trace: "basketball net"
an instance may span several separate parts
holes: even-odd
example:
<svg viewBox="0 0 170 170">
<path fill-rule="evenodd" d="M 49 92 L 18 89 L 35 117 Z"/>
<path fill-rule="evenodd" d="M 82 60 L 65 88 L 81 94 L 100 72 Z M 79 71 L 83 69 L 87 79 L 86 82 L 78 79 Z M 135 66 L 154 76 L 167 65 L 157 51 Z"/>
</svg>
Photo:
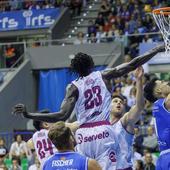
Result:
<svg viewBox="0 0 170 170">
<path fill-rule="evenodd" d="M 170 7 L 164 7 L 166 8 L 161 8 L 153 10 L 152 12 L 154 19 L 156 23 L 159 28 L 164 40 L 165 44 L 165 55 L 169 55 L 170 57 Z"/>
</svg>

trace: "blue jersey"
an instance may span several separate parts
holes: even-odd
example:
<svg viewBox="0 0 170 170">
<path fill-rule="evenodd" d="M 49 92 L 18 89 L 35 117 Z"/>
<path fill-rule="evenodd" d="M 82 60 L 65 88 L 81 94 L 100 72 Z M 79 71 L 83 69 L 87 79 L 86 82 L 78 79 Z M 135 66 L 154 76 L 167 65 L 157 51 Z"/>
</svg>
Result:
<svg viewBox="0 0 170 170">
<path fill-rule="evenodd" d="M 132 147 L 134 136 L 134 135 L 129 133 L 123 126 L 120 120 L 119 121 L 113 124 L 113 132 L 115 135 L 115 142 L 117 142 L 118 146 L 116 149 L 116 158 L 117 160 L 116 169 L 124 169 L 132 167 L 132 161 L 131 163 L 132 155 Z"/>
<path fill-rule="evenodd" d="M 170 149 L 170 111 L 167 110 L 164 105 L 165 99 L 161 99 L 157 100 L 154 104 L 153 109 L 153 115 L 155 118 L 155 125 L 156 133 L 158 138 L 158 142 L 160 150 L 161 151 L 165 150 Z"/>
<path fill-rule="evenodd" d="M 88 158 L 79 154 L 80 153 L 72 152 L 65 152 L 63 153 L 56 153 L 52 156 L 44 163 L 43 170 L 87 170 L 88 168 Z"/>
</svg>

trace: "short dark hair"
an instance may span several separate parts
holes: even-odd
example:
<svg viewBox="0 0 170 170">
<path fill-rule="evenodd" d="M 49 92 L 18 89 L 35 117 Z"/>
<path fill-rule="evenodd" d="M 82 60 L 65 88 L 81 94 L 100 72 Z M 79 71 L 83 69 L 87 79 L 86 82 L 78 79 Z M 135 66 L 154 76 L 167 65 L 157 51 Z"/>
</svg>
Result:
<svg viewBox="0 0 170 170">
<path fill-rule="evenodd" d="M 80 53 L 77 53 L 73 59 L 72 58 L 70 68 L 71 72 L 78 74 L 79 74 L 80 77 L 86 76 L 88 75 L 90 70 L 92 70 L 94 66 L 94 62 L 91 56 L 84 53 L 78 52 Z"/>
<path fill-rule="evenodd" d="M 12 161 L 16 160 L 17 161 L 19 165 L 21 165 L 21 161 L 17 156 L 13 156 L 12 159 Z"/>
<path fill-rule="evenodd" d="M 40 130 L 42 129 L 42 121 L 34 120 L 33 121 L 33 125 L 35 129 L 39 131 Z M 41 113 L 49 113 L 51 112 L 47 109 L 39 111 Z"/>
<path fill-rule="evenodd" d="M 153 78 L 147 83 L 146 84 L 144 88 L 144 97 L 149 101 L 153 103 L 158 99 L 154 96 L 153 91 L 154 93 L 154 88 L 156 84 L 156 81 L 159 79 L 155 77 Z"/>
<path fill-rule="evenodd" d="M 120 99 L 124 102 L 125 99 L 127 99 L 123 97 L 125 96 L 119 95 L 112 95 L 112 100 L 115 98 L 119 98 Z"/>
<path fill-rule="evenodd" d="M 57 149 L 66 149 L 70 147 L 70 141 L 71 131 L 69 127 L 66 127 L 64 122 L 60 121 L 56 123 L 51 126 L 49 131 L 48 134 L 49 139 L 50 139 Z"/>
<path fill-rule="evenodd" d="M 150 80 L 150 75 L 147 73 L 145 73 L 144 76 L 147 82 L 148 81 Z"/>
</svg>

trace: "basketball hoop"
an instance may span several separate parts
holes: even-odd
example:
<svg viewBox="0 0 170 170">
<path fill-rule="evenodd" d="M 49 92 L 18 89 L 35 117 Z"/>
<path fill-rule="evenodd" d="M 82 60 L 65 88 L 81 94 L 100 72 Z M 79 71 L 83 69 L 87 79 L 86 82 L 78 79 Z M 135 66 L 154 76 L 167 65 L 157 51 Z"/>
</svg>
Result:
<svg viewBox="0 0 170 170">
<path fill-rule="evenodd" d="M 160 31 L 162 34 L 165 44 L 165 49 L 168 54 L 170 51 L 170 7 L 163 7 L 165 8 L 161 8 L 153 10 L 152 13 L 156 23 L 160 30 Z"/>
</svg>

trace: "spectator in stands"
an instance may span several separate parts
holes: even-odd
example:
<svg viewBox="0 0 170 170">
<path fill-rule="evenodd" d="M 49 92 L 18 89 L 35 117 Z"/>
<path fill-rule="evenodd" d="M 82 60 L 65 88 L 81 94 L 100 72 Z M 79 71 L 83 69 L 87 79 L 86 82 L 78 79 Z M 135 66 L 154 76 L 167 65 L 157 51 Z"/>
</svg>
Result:
<svg viewBox="0 0 170 170">
<path fill-rule="evenodd" d="M 145 35 L 144 36 L 142 42 L 143 43 L 152 43 L 153 41 L 153 39 L 149 37 L 151 36 L 147 34 Z"/>
<path fill-rule="evenodd" d="M 152 162 L 155 166 L 158 158 L 157 154 L 156 156 L 155 153 L 149 151 L 151 150 L 146 149 L 143 149 L 143 155 L 142 159 L 144 164 L 145 164 L 145 160 L 146 154 L 149 154 L 147 153 L 151 154 L 152 158 Z"/>
<path fill-rule="evenodd" d="M 134 85 L 130 90 L 128 101 L 128 106 L 131 107 L 134 105 L 135 105 L 136 101 L 136 88 Z"/>
<path fill-rule="evenodd" d="M 141 33 L 146 33 L 147 31 L 147 29 L 143 24 L 141 20 L 138 20 L 137 25 L 138 29 L 138 33 L 143 34 Z"/>
<path fill-rule="evenodd" d="M 28 9 L 31 10 L 37 9 L 36 10 L 40 9 L 40 8 L 39 4 L 35 1 L 32 1 L 32 2 Z"/>
<path fill-rule="evenodd" d="M 134 14 L 132 14 L 129 22 L 129 28 L 128 32 L 131 34 L 134 33 L 137 25 L 135 24 L 137 24 L 135 18 Z"/>
<path fill-rule="evenodd" d="M 153 20 L 151 15 L 147 15 L 143 18 L 144 20 L 143 21 L 143 25 L 146 27 L 149 32 L 150 32 L 153 26 Z"/>
<path fill-rule="evenodd" d="M 84 37 L 84 33 L 83 32 L 79 32 L 78 31 L 77 36 L 74 42 L 75 45 L 82 44 L 88 43 L 87 42 L 87 41 Z"/>
<path fill-rule="evenodd" d="M 127 100 L 129 100 L 130 95 L 130 91 L 133 86 L 132 81 L 133 83 L 131 76 L 130 78 L 129 74 L 126 80 L 126 83 L 124 88 L 122 88 L 122 94 L 127 97 Z"/>
<path fill-rule="evenodd" d="M 125 105 L 124 109 L 125 107 L 125 112 L 127 112 L 131 109 L 130 108 L 127 104 L 127 98 L 124 96 L 123 95 L 124 101 L 124 107 Z"/>
<path fill-rule="evenodd" d="M 95 21 L 95 24 L 98 29 L 100 26 L 104 26 L 104 19 L 102 14 L 100 13 L 98 13 L 98 15 Z"/>
<path fill-rule="evenodd" d="M 132 160 L 133 168 L 134 170 L 137 165 L 137 161 L 140 160 L 142 161 L 142 155 L 138 152 L 137 151 L 136 147 L 133 145 L 133 157 L 131 158 Z M 142 163 L 143 163 L 144 162 L 142 162 Z"/>
<path fill-rule="evenodd" d="M 15 142 L 13 142 L 10 149 L 9 156 L 11 158 L 16 157 L 20 159 L 27 157 L 28 158 L 30 154 L 30 152 L 27 146 L 25 141 L 22 140 L 22 136 L 20 135 L 16 135 L 15 140 Z"/>
<path fill-rule="evenodd" d="M 5 164 L 1 165 L 0 166 L 0 170 L 9 170 L 5 165 Z"/>
<path fill-rule="evenodd" d="M 123 32 L 125 35 L 129 35 L 130 34 L 129 27 L 129 22 L 125 22 L 125 26 Z"/>
<path fill-rule="evenodd" d="M 104 32 L 107 33 L 112 30 L 112 26 L 111 25 L 108 21 L 109 20 L 105 20 L 103 28 Z"/>
<path fill-rule="evenodd" d="M 122 8 L 120 14 L 121 19 L 125 22 L 125 21 L 129 21 L 130 17 L 130 12 L 128 8 L 128 4 L 126 3 L 125 2 L 122 6 Z"/>
<path fill-rule="evenodd" d="M 11 170 L 22 170 L 20 164 L 20 159 L 16 158 L 18 157 L 13 157 L 12 160 L 12 167 L 8 169 Z"/>
<path fill-rule="evenodd" d="M 101 42 L 105 42 L 106 35 L 104 31 L 103 30 L 103 26 L 99 26 L 96 33 L 97 42 L 100 43 Z"/>
<path fill-rule="evenodd" d="M 111 10 L 110 7 L 110 5 L 107 0 L 102 0 L 102 2 L 100 8 L 100 13 L 105 17 L 107 17 Z"/>
<path fill-rule="evenodd" d="M 72 10 L 73 10 L 73 15 L 72 13 L 73 17 L 75 15 L 80 15 L 82 6 L 82 1 L 80 0 L 71 0 L 71 1 L 70 5 Z"/>
<path fill-rule="evenodd" d="M 5 168 L 5 159 L 6 155 L 5 150 L 0 149 L 0 170 L 4 168 Z"/>
<path fill-rule="evenodd" d="M 40 163 L 37 157 L 35 159 L 35 163 L 34 164 L 30 166 L 28 170 L 41 170 L 40 165 Z"/>
<path fill-rule="evenodd" d="M 51 4 L 49 0 L 45 0 L 43 8 L 45 9 L 54 8 L 53 4 L 52 3 Z M 61 6 L 60 2 L 59 3 Z"/>
<path fill-rule="evenodd" d="M 119 86 L 115 86 L 112 94 L 113 96 L 117 95 L 121 95 L 122 97 L 121 91 L 121 87 Z"/>
<path fill-rule="evenodd" d="M 89 23 L 89 25 L 87 29 L 88 36 L 90 37 L 93 32 L 96 36 L 97 28 L 96 30 L 96 26 L 93 21 L 94 20 L 90 20 Z"/>
<path fill-rule="evenodd" d="M 137 152 L 142 153 L 142 150 L 143 148 L 141 144 L 143 143 L 143 134 L 142 136 L 138 127 L 135 127 L 134 130 L 134 144 L 133 144 L 137 151 Z"/>
<path fill-rule="evenodd" d="M 155 151 L 156 150 L 158 145 L 157 140 L 156 134 L 154 133 L 152 125 L 151 127 L 150 125 L 147 129 L 147 135 L 148 136 L 144 137 L 143 144 L 144 148 L 151 149 L 149 150 Z"/>
<path fill-rule="evenodd" d="M 8 151 L 5 145 L 5 140 L 2 138 L 0 138 L 0 155 L 2 156 L 6 156 L 8 153 Z"/>
<path fill-rule="evenodd" d="M 97 41 L 97 39 L 94 33 L 91 33 L 89 38 L 88 39 L 88 43 L 96 43 Z"/>
<path fill-rule="evenodd" d="M 136 163 L 135 170 L 144 170 L 144 165 L 142 161 L 141 160 L 137 160 Z"/>
<path fill-rule="evenodd" d="M 16 61 L 17 59 L 16 52 L 16 48 L 9 44 L 8 44 L 5 50 L 4 55 L 6 62 L 6 67 L 8 68 L 12 66 Z"/>
<path fill-rule="evenodd" d="M 23 9 L 23 2 L 22 1 L 14 0 L 13 1 L 9 1 L 10 7 L 11 5 L 11 10 L 14 11 L 15 10 L 19 10 Z"/>
<path fill-rule="evenodd" d="M 152 158 L 152 157 L 151 153 L 146 153 L 145 155 L 145 159 L 144 170 L 155 170 L 155 166 L 152 161 L 153 161 Z"/>
</svg>

